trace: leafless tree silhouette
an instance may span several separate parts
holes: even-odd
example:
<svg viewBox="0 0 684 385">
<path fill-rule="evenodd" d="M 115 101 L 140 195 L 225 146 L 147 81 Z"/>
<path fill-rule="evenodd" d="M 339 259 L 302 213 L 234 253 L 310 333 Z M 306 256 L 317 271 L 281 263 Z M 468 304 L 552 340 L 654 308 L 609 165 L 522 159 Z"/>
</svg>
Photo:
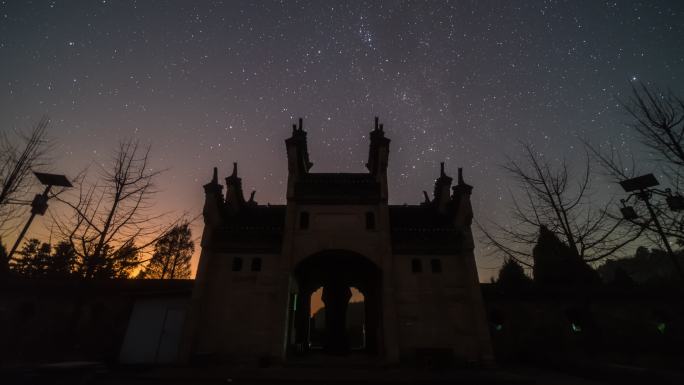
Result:
<svg viewBox="0 0 684 385">
<path fill-rule="evenodd" d="M 127 277 L 134 268 L 150 259 L 145 257 L 151 246 L 175 224 L 161 225 L 162 219 L 166 214 L 152 212 L 153 201 L 156 191 L 153 183 L 154 179 L 162 171 L 153 171 L 149 163 L 150 147 L 141 147 L 137 141 L 127 140 L 120 143 L 109 166 L 101 166 L 97 181 L 87 182 L 86 172 L 76 179 L 73 194 L 57 198 L 67 206 L 69 214 L 57 216 L 53 214 L 52 218 L 63 238 L 71 244 L 79 259 L 79 275 L 85 278 L 98 278 Z"/>
<path fill-rule="evenodd" d="M 45 155 L 49 148 L 47 138 L 47 130 L 50 120 L 44 116 L 33 128 L 29 134 L 25 135 L 17 134 L 18 138 L 11 138 L 6 131 L 0 131 L 0 236 L 5 235 L 10 224 L 24 213 L 30 202 L 28 195 L 34 179 L 31 175 L 32 170 L 46 164 Z"/>
<path fill-rule="evenodd" d="M 632 120 L 630 125 L 639 141 L 645 148 L 644 157 L 639 157 L 616 150 L 617 146 L 611 143 L 604 147 L 596 146 L 585 140 L 585 145 L 607 176 L 617 182 L 634 177 L 642 173 L 654 172 L 663 186 L 678 192 L 682 192 L 684 185 L 684 100 L 669 91 L 663 91 L 642 84 L 632 86 L 632 96 L 621 104 Z M 676 241 L 681 245 L 684 244 L 684 213 L 670 210 L 663 200 L 655 199 L 651 201 L 664 229 L 667 237 Z M 661 244 L 659 237 L 655 236 L 656 230 L 645 207 L 635 206 L 640 219 L 623 222 L 629 226 L 650 230 L 644 233 L 655 244 Z"/>
<path fill-rule="evenodd" d="M 10 230 L 14 228 L 15 222 L 27 211 L 30 200 L 29 196 L 30 188 L 33 184 L 33 179 L 30 174 L 33 169 L 45 165 L 46 161 L 46 154 L 49 150 L 47 138 L 47 130 L 50 120 L 44 116 L 27 135 L 18 134 L 16 138 L 11 138 L 6 131 L 0 131 L 0 249 L 0 277 L 9 271 L 10 259 L 2 244 L 2 237 L 8 235 Z"/>
<path fill-rule="evenodd" d="M 505 255 L 529 267 L 532 259 L 532 250 L 538 239 L 540 227 L 545 226 L 567 245 L 574 254 L 586 262 L 594 262 L 615 254 L 639 236 L 642 230 L 622 227 L 621 220 L 610 215 L 611 208 L 615 208 L 612 200 L 600 206 L 591 201 L 590 186 L 592 172 L 588 154 L 581 175 L 573 175 L 566 161 L 560 161 L 558 165 L 553 165 L 529 144 L 523 144 L 524 157 L 522 162 L 510 160 L 502 167 L 517 184 L 518 191 L 511 191 L 510 224 L 504 225 L 492 222 L 486 226 L 478 223 L 486 242 Z"/>
</svg>

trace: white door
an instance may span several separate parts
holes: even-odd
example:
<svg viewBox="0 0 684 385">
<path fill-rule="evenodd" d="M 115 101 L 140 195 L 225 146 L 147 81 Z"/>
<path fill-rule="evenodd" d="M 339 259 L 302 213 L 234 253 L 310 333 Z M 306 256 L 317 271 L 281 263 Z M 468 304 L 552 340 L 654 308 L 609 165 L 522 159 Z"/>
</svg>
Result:
<svg viewBox="0 0 684 385">
<path fill-rule="evenodd" d="M 120 362 L 128 364 L 172 363 L 177 360 L 182 327 L 187 300 L 171 299 L 144 299 L 136 301 L 132 311 L 120 353 Z"/>
<path fill-rule="evenodd" d="M 184 309 L 176 308 L 167 308 L 165 318 L 161 332 L 155 361 L 158 363 L 173 363 L 177 361 L 183 322 L 185 313 Z"/>
</svg>

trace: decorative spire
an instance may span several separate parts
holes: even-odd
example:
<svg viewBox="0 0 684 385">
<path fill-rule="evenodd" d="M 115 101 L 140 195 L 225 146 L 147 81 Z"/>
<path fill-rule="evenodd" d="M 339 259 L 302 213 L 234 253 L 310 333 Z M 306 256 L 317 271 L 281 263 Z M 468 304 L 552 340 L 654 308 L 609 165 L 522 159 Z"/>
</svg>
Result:
<svg viewBox="0 0 684 385">
<path fill-rule="evenodd" d="M 204 185 L 204 189 L 206 194 L 212 193 L 215 194 L 220 195 L 222 190 L 223 186 L 218 183 L 218 171 L 217 167 L 213 167 L 213 173 L 212 178 L 210 182 Z"/>
<path fill-rule="evenodd" d="M 463 192 L 467 194 L 469 196 L 472 191 L 473 187 L 464 182 L 463 174 L 463 170 L 462 168 L 458 168 L 458 170 L 457 185 L 452 188 L 453 189 L 454 195 L 458 192 Z"/>
<path fill-rule="evenodd" d="M 453 179 L 445 174 L 445 163 L 441 161 L 440 166 L 440 176 L 436 179 L 434 189 L 434 198 L 433 202 L 441 213 L 446 213 L 446 209 L 448 204 L 450 200 L 450 192 L 451 186 Z"/>
<path fill-rule="evenodd" d="M 203 211 L 203 213 L 205 224 L 211 226 L 221 222 L 221 218 L 220 214 L 223 203 L 223 195 L 222 191 L 223 187 L 218 181 L 218 171 L 217 167 L 214 167 L 211 181 L 203 186 L 205 193 L 205 201 Z"/>
<path fill-rule="evenodd" d="M 445 162 L 440 162 L 440 175 L 437 179 L 435 183 L 436 187 L 438 185 L 448 184 L 450 186 L 453 180 L 452 178 L 445 174 Z"/>
<path fill-rule="evenodd" d="M 307 173 L 313 165 L 309 158 L 307 143 L 307 134 L 303 129 L 303 120 L 300 116 L 297 123 L 292 125 L 293 129 L 291 137 L 285 140 L 288 160 L 288 171 L 290 175 L 302 175 Z M 288 195 L 293 192 L 294 185 L 288 182 Z"/>
<path fill-rule="evenodd" d="M 431 203 L 428 192 L 424 190 L 423 189 L 424 200 L 423 205 L 429 205 Z"/>
<path fill-rule="evenodd" d="M 379 117 L 376 116 L 374 120 L 374 127 L 373 132 L 383 132 L 384 130 L 384 125 L 380 123 L 379 122 Z"/>
<path fill-rule="evenodd" d="M 456 215 L 454 219 L 454 223 L 457 227 L 466 228 L 471 226 L 473 216 L 473 212 L 470 200 L 470 196 L 472 192 L 473 187 L 464 182 L 462 168 L 458 168 L 457 185 L 452 188 L 453 193 L 452 198 L 453 203 L 456 209 Z"/>
<path fill-rule="evenodd" d="M 381 171 L 380 168 L 386 168 L 387 164 L 387 158 L 389 150 L 389 146 L 390 140 L 384 136 L 384 125 L 379 122 L 379 118 L 375 116 L 374 123 L 374 128 L 370 135 L 370 145 L 368 161 L 366 164 L 367 169 L 374 175 Z"/>
<path fill-rule="evenodd" d="M 247 205 L 252 206 L 256 206 L 257 204 L 257 203 L 254 198 L 255 198 L 256 190 L 252 190 L 250 197 L 247 203 Z"/>
<path fill-rule="evenodd" d="M 298 124 L 293 124 L 292 127 L 293 137 L 296 133 L 301 132 L 303 132 L 303 120 L 300 116 L 300 118 L 298 118 Z"/>
<path fill-rule="evenodd" d="M 245 202 L 243 194 L 242 185 L 242 181 L 240 177 L 238 177 L 238 169 L 237 162 L 233 162 L 233 167 L 232 174 L 226 178 L 227 194 L 226 201 L 233 209 L 237 210 L 243 206 Z"/>
</svg>

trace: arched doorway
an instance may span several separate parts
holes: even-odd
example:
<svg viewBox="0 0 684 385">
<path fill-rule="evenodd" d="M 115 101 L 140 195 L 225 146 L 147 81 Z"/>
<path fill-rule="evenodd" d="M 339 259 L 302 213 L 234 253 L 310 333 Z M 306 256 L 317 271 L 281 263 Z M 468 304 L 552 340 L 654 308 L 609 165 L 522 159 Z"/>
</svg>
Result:
<svg viewBox="0 0 684 385">
<path fill-rule="evenodd" d="M 366 333 L 365 296 L 355 287 L 350 287 L 351 295 L 347 305 L 346 318 L 345 325 L 348 345 L 350 352 L 366 350 Z M 320 351 L 325 348 L 326 324 L 326 306 L 322 299 L 323 293 L 323 287 L 320 287 L 311 294 L 310 305 L 309 348 L 314 351 Z"/>
<path fill-rule="evenodd" d="M 342 250 L 331 250 L 318 253 L 306 258 L 295 267 L 294 274 L 297 290 L 291 298 L 295 302 L 291 308 L 293 321 L 288 340 L 290 344 L 290 351 L 305 354 L 311 352 L 312 347 L 320 347 L 321 351 L 328 354 L 343 355 L 357 350 L 375 354 L 381 345 L 380 321 L 380 269 L 367 258 L 359 254 Z M 351 329 L 347 327 L 349 305 L 352 294 L 352 288 L 356 288 L 363 299 L 363 343 L 359 344 Z M 320 330 L 314 329 L 316 320 L 311 315 L 312 295 L 319 288 L 321 292 L 320 299 L 325 309 L 324 321 L 318 320 Z"/>
</svg>

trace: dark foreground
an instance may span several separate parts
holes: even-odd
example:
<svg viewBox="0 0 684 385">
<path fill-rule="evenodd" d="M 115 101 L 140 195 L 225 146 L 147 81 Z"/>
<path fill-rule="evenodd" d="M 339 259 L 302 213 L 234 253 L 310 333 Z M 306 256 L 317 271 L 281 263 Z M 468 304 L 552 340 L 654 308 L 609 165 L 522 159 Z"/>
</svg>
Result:
<svg viewBox="0 0 684 385">
<path fill-rule="evenodd" d="M 529 366 L 510 366 L 494 369 L 442 369 L 396 368 L 327 368 L 323 367 L 307 368 L 224 368 L 220 367 L 202 368 L 170 367 L 108 367 L 102 363 L 90 362 L 70 362 L 65 363 L 7 368 L 1 370 L 0 383 L 8 385 L 21 384 L 101 384 L 110 385 L 131 384 L 136 385 L 179 384 L 274 384 L 411 384 L 541 384 L 558 385 L 577 384 L 581 385 L 604 384 L 684 384 L 684 372 L 657 370 L 615 365 L 602 365 L 587 363 L 555 368 L 544 368 Z"/>
</svg>

